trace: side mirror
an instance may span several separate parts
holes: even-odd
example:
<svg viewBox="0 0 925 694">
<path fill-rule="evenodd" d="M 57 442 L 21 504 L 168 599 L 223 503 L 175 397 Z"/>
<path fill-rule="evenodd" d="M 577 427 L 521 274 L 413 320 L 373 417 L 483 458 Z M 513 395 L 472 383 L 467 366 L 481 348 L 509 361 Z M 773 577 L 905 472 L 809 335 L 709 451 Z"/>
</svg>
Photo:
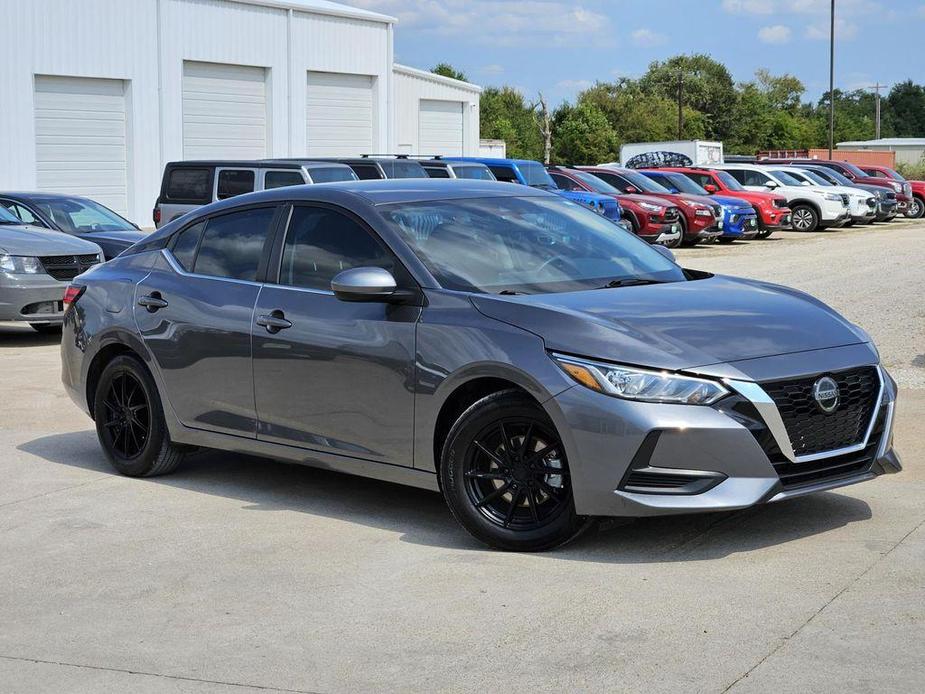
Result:
<svg viewBox="0 0 925 694">
<path fill-rule="evenodd" d="M 678 264 L 675 256 L 671 250 L 665 246 L 657 244 L 652 247 L 658 252 L 673 263 Z"/>
<path fill-rule="evenodd" d="M 781 185 L 775 181 L 771 180 L 769 180 L 765 185 L 765 187 L 772 190 L 777 188 Z"/>
<path fill-rule="evenodd" d="M 387 300 L 397 292 L 397 284 L 391 273 L 384 269 L 376 267 L 359 267 L 343 271 L 334 277 L 331 283 L 331 288 L 338 300 L 350 302 L 375 302 Z"/>
<path fill-rule="evenodd" d="M 708 184 L 704 185 L 704 189 L 710 194 L 714 194 L 718 192 L 719 190 L 717 186 L 715 184 L 707 183 Z"/>
<path fill-rule="evenodd" d="M 625 193 L 628 194 L 636 194 L 640 192 L 636 187 L 632 186 L 627 186 L 625 189 Z"/>
</svg>

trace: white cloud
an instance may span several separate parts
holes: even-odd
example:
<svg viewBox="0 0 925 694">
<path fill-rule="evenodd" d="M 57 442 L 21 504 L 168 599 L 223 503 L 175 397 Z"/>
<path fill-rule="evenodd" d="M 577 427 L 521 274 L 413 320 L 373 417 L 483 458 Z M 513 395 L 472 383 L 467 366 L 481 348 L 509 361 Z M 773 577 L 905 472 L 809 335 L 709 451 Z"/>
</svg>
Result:
<svg viewBox="0 0 925 694">
<path fill-rule="evenodd" d="M 632 32 L 631 36 L 634 44 L 638 46 L 650 47 L 664 44 L 667 40 L 667 36 L 647 28 L 641 28 Z"/>
<path fill-rule="evenodd" d="M 510 0 L 503 2 L 492 0 L 349 0 L 348 4 L 393 15 L 400 19 L 399 30 L 413 26 L 416 30 L 439 36 L 458 36 L 470 40 L 504 46 L 519 45 L 531 45 L 538 41 L 553 46 L 582 46 L 591 42 L 599 44 L 612 44 L 611 22 L 606 15 L 563 0 Z"/>
<path fill-rule="evenodd" d="M 504 66 L 497 64 L 491 64 L 482 67 L 479 70 L 480 73 L 491 75 L 499 75 L 505 72 Z"/>
<path fill-rule="evenodd" d="M 765 15 L 772 14 L 775 10 L 775 4 L 774 0 L 723 0 L 722 7 L 726 12 L 740 14 L 752 14 Z"/>
<path fill-rule="evenodd" d="M 758 37 L 761 42 L 768 44 L 784 44 L 790 41 L 792 32 L 790 28 L 786 26 L 778 24 L 769 26 L 762 27 L 758 32 Z"/>
</svg>

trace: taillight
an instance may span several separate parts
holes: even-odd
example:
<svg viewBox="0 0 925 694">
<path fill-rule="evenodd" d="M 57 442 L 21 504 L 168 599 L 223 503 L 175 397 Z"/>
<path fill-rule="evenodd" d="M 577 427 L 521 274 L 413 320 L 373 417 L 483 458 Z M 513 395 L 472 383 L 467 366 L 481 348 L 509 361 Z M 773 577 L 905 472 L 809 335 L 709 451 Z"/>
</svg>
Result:
<svg viewBox="0 0 925 694">
<path fill-rule="evenodd" d="M 86 290 L 86 286 L 76 285 L 70 284 L 65 290 L 63 301 L 63 308 L 66 313 L 67 309 L 78 300 Z"/>
<path fill-rule="evenodd" d="M 153 211 L 153 220 L 155 224 L 159 224 L 161 221 L 161 210 L 157 206 Z"/>
</svg>

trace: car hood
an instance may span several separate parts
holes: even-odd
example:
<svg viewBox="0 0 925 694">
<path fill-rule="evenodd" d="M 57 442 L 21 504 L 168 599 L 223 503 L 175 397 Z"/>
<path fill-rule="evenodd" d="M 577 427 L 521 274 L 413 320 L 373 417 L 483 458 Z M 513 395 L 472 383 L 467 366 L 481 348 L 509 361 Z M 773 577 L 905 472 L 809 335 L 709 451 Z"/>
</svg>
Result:
<svg viewBox="0 0 925 694">
<path fill-rule="evenodd" d="M 656 205 L 663 207 L 671 207 L 676 205 L 670 200 L 651 195 L 639 194 L 620 194 L 617 200 L 621 200 L 625 199 L 631 202 L 640 203 L 646 203 Z"/>
<path fill-rule="evenodd" d="M 14 226 L 0 225 L 0 251 L 11 255 L 26 256 L 61 255 L 77 254 L 81 255 L 101 252 L 100 248 L 94 243 L 60 232 L 32 226 Z"/>
<path fill-rule="evenodd" d="M 739 209 L 748 207 L 751 211 L 751 206 L 746 202 L 741 199 L 733 197 L 718 195 L 714 195 L 709 198 L 725 206 Z"/>
<path fill-rule="evenodd" d="M 539 335 L 551 350 L 634 365 L 679 370 L 756 358 L 869 342 L 866 334 L 821 302 L 797 290 L 762 282 L 714 275 L 702 280 L 555 294 L 513 296 L 473 295 L 472 301 L 480 313 Z"/>
<path fill-rule="evenodd" d="M 81 233 L 80 238 L 95 242 L 101 241 L 120 244 L 128 247 L 143 240 L 148 235 L 143 232 L 135 230 L 126 230 L 122 231 L 101 231 Z"/>
</svg>

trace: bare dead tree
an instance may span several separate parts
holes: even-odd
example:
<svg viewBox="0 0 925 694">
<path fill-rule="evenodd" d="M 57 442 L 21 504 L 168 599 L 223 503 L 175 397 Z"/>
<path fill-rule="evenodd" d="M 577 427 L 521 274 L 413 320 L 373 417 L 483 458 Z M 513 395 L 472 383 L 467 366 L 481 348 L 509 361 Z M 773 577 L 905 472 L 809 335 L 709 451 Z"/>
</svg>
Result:
<svg viewBox="0 0 925 694">
<path fill-rule="evenodd" d="M 544 143 L 544 153 L 543 158 L 544 164 L 549 164 L 551 159 L 552 134 L 551 123 L 551 118 L 546 101 L 541 91 L 538 95 L 538 101 L 531 104 L 531 108 L 537 121 Z"/>
</svg>

